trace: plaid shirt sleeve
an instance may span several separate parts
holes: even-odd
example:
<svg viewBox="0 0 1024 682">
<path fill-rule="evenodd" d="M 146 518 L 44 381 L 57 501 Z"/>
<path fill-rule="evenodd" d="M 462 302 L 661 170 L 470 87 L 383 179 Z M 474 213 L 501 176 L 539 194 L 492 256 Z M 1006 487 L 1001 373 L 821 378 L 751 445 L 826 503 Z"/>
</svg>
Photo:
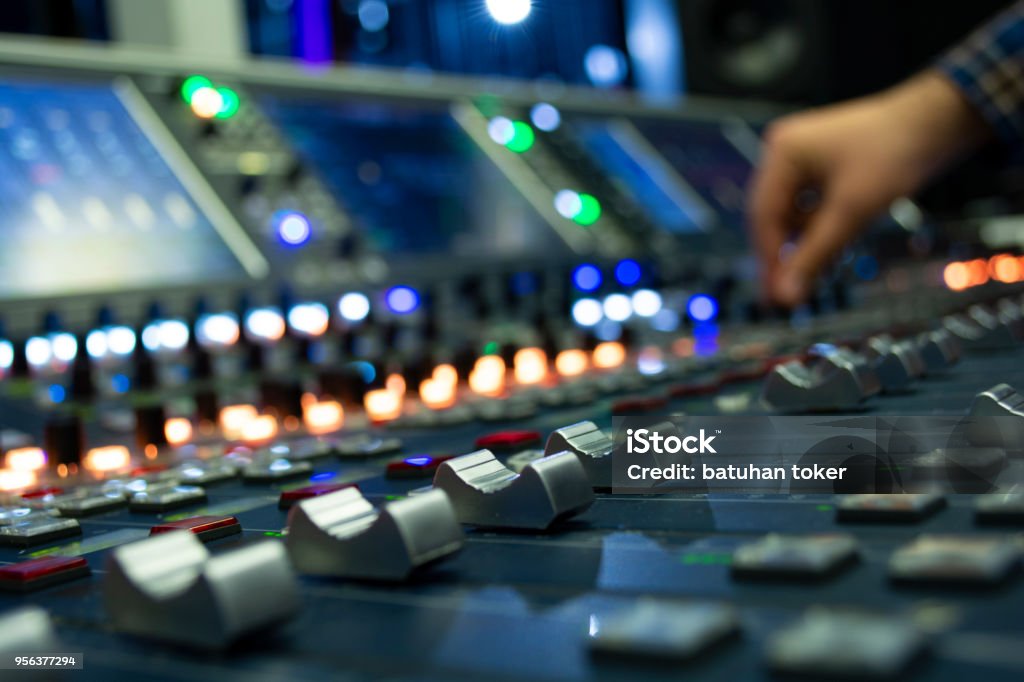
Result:
<svg viewBox="0 0 1024 682">
<path fill-rule="evenodd" d="M 977 30 L 962 43 L 940 59 L 937 66 L 962 92 L 989 124 L 1001 140 L 1019 155 L 1024 148 L 1024 1 L 1020 1 Z"/>
</svg>

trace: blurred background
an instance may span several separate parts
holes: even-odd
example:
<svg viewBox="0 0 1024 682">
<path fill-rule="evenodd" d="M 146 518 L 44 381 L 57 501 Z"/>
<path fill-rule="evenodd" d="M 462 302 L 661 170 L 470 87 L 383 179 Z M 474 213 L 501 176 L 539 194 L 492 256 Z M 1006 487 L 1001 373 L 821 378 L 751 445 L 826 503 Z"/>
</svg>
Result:
<svg viewBox="0 0 1024 682">
<path fill-rule="evenodd" d="M 193 45 L 199 52 L 222 53 L 236 49 L 257 56 L 291 57 L 313 64 L 336 62 L 439 71 L 470 75 L 542 79 L 601 88 L 634 89 L 651 96 L 685 93 L 761 98 L 795 103 L 822 102 L 862 94 L 894 82 L 921 67 L 987 17 L 1009 3 L 1005 0 L 946 3 L 910 0 L 668 0 L 176 0 L 5 0 L 0 15 L 0 32 L 111 42 Z M 161 19 L 171 16 L 222 17 L 217 25 L 178 25 Z"/>
</svg>

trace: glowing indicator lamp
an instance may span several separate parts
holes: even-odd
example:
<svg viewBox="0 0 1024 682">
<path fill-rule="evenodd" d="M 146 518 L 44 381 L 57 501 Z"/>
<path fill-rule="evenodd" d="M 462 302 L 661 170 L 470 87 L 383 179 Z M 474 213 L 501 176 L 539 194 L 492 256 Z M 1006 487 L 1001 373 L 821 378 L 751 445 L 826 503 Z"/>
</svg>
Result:
<svg viewBox="0 0 1024 682">
<path fill-rule="evenodd" d="M 530 15 L 532 8 L 532 0 L 486 0 L 486 7 L 492 18 L 498 23 L 504 25 L 514 25 L 522 22 Z"/>
<path fill-rule="evenodd" d="M 399 315 L 409 314 L 415 311 L 420 305 L 420 297 L 416 290 L 408 286 L 401 285 L 390 288 L 385 295 L 385 302 L 389 310 L 393 313 Z"/>
<path fill-rule="evenodd" d="M 565 189 L 556 193 L 554 200 L 554 207 L 561 216 L 582 226 L 589 226 L 593 224 L 600 218 L 602 211 L 601 204 L 593 195 L 577 192 L 573 190 Z"/>
<path fill-rule="evenodd" d="M 244 324 L 246 336 L 252 341 L 275 342 L 279 340 L 284 336 L 286 329 L 285 321 L 280 311 L 275 308 L 266 307 L 253 309 L 246 315 Z"/>
<path fill-rule="evenodd" d="M 691 297 L 687 304 L 687 313 L 694 322 L 707 322 L 714 319 L 717 315 L 718 311 L 718 305 L 713 297 L 703 294 L 698 294 Z"/>
<path fill-rule="evenodd" d="M 550 104 L 541 102 L 535 105 L 531 108 L 530 115 L 531 120 L 535 127 L 545 132 L 551 132 L 557 129 L 561 123 L 561 116 L 559 110 L 554 106 Z"/>
<path fill-rule="evenodd" d="M 532 128 L 529 124 L 522 121 L 514 121 L 512 124 L 512 135 L 508 142 L 504 145 L 510 150 L 517 153 L 523 153 L 531 149 L 535 141 L 535 134 Z"/>
<path fill-rule="evenodd" d="M 193 98 L 196 92 L 203 88 L 209 88 L 213 86 L 212 81 L 207 77 L 200 75 L 191 75 L 183 81 L 180 91 L 182 98 L 186 103 L 191 104 Z"/>
<path fill-rule="evenodd" d="M 642 271 L 641 267 L 637 261 L 630 259 L 623 259 L 616 264 L 615 271 L 615 277 L 619 284 L 627 287 L 636 285 L 640 280 L 642 276 Z"/>
<path fill-rule="evenodd" d="M 320 402 L 313 402 L 303 406 L 303 418 L 306 427 L 310 434 L 319 435 L 333 432 L 341 429 L 344 423 L 344 413 L 343 406 L 337 401 L 329 400 Z"/>
<path fill-rule="evenodd" d="M 308 337 L 319 337 L 327 331 L 329 324 L 329 311 L 325 305 L 315 302 L 297 304 L 290 309 L 288 315 L 288 325 L 298 333 Z"/>
<path fill-rule="evenodd" d="M 307 243 L 312 235 L 312 229 L 308 218 L 301 213 L 293 211 L 286 211 L 274 215 L 275 229 L 280 240 L 287 246 L 301 246 Z"/>
<path fill-rule="evenodd" d="M 221 107 L 214 116 L 219 119 L 226 119 L 230 118 L 236 114 L 240 107 L 240 99 L 236 91 L 230 88 L 221 86 L 216 89 L 221 98 Z"/>
<path fill-rule="evenodd" d="M 595 291 L 601 286 L 603 279 L 602 274 L 599 268 L 590 264 L 584 264 L 577 267 L 573 272 L 572 278 L 574 286 L 580 291 L 589 292 Z"/>
<path fill-rule="evenodd" d="M 361 293 L 352 292 L 346 294 L 341 297 L 338 303 L 338 311 L 342 318 L 350 322 L 358 322 L 363 320 L 369 315 L 370 309 L 370 302 L 368 297 Z"/>
</svg>

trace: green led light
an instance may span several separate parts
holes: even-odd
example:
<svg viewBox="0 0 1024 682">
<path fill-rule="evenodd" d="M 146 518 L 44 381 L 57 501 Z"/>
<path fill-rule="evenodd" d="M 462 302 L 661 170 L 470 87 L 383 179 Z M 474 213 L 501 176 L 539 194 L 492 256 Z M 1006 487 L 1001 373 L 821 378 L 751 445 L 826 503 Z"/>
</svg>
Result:
<svg viewBox="0 0 1024 682">
<path fill-rule="evenodd" d="M 499 351 L 499 345 L 496 341 L 492 341 L 486 343 L 483 348 L 483 355 L 496 355 Z"/>
<path fill-rule="evenodd" d="M 820 504 L 815 507 L 819 511 L 825 512 L 829 512 L 834 509 L 832 505 L 826 504 Z"/>
<path fill-rule="evenodd" d="M 221 86 L 216 88 L 218 93 L 221 95 L 223 103 L 220 111 L 216 114 L 216 118 L 225 119 L 232 117 L 239 111 L 240 101 L 238 94 L 230 88 Z"/>
<path fill-rule="evenodd" d="M 265 531 L 263 536 L 278 537 L 282 537 L 283 534 L 281 532 L 273 531 Z"/>
<path fill-rule="evenodd" d="M 521 121 L 513 121 L 513 134 L 510 140 L 506 143 L 506 147 L 510 150 L 517 153 L 523 153 L 529 150 L 533 146 L 535 139 L 534 131 L 530 125 Z"/>
<path fill-rule="evenodd" d="M 200 75 L 191 75 L 184 80 L 181 87 L 181 96 L 185 102 L 191 104 L 192 97 L 197 90 L 206 87 L 212 87 L 212 81 L 207 77 Z"/>
<path fill-rule="evenodd" d="M 580 209 L 573 218 L 576 223 L 582 226 L 588 226 L 593 224 L 601 217 L 601 207 L 600 203 L 594 196 L 580 192 L 579 196 L 581 204 Z"/>
</svg>

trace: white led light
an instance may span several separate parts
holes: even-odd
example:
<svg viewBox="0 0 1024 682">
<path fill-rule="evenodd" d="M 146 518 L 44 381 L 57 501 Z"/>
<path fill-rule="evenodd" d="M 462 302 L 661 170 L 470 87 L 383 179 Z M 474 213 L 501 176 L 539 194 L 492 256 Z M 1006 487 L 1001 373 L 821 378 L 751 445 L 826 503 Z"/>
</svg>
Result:
<svg viewBox="0 0 1024 682">
<path fill-rule="evenodd" d="M 654 291 L 649 289 L 642 289 L 635 291 L 631 298 L 633 312 L 640 317 L 654 317 L 662 309 L 663 303 L 661 295 Z"/>
<path fill-rule="evenodd" d="M 49 364 L 52 358 L 52 349 L 50 341 L 46 338 L 42 337 L 32 337 L 26 342 L 25 351 L 27 361 L 31 366 L 40 367 Z"/>
<path fill-rule="evenodd" d="M 108 342 L 107 335 L 104 330 L 98 329 L 90 332 L 86 338 L 86 350 L 89 356 L 94 359 L 100 359 L 105 357 L 108 352 Z"/>
<path fill-rule="evenodd" d="M 604 314 L 601 303 L 595 299 L 585 298 L 576 302 L 573 306 L 572 311 L 572 315 L 577 325 L 587 327 L 593 326 L 600 322 Z"/>
<path fill-rule="evenodd" d="M 560 126 L 561 120 L 559 109 L 548 103 L 538 103 L 532 107 L 530 114 L 531 120 L 535 127 L 542 131 L 549 132 L 556 130 Z"/>
<path fill-rule="evenodd" d="M 106 340 L 109 351 L 115 355 L 124 356 L 130 355 L 135 349 L 137 340 L 135 332 L 130 327 L 120 326 L 116 326 L 109 328 L 106 332 Z"/>
<path fill-rule="evenodd" d="M 219 313 L 202 316 L 197 322 L 196 329 L 197 338 L 200 344 L 207 346 L 230 346 L 237 342 L 239 335 L 239 325 L 235 316 L 228 313 Z"/>
<path fill-rule="evenodd" d="M 368 315 L 370 311 L 370 302 L 367 296 L 361 293 L 352 292 L 344 295 L 340 298 L 338 305 L 338 309 L 341 316 L 346 320 L 353 322 L 357 322 L 365 319 Z"/>
<path fill-rule="evenodd" d="M 557 212 L 563 217 L 570 220 L 579 215 L 583 208 L 582 198 L 580 197 L 579 193 L 572 190 L 565 189 L 560 191 L 555 195 L 554 202 L 554 206 Z"/>
<path fill-rule="evenodd" d="M 496 143 L 502 145 L 508 144 L 513 138 L 515 134 L 514 125 L 510 119 L 502 116 L 498 116 L 489 120 L 488 127 L 488 133 L 491 139 Z"/>
<path fill-rule="evenodd" d="M 603 306 L 604 315 L 609 319 L 618 322 L 626 321 L 632 314 L 632 305 L 629 297 L 624 294 L 616 293 L 608 296 L 604 299 Z"/>
<path fill-rule="evenodd" d="M 316 302 L 296 304 L 288 311 L 288 323 L 290 327 L 299 333 L 314 337 L 319 336 L 326 332 L 329 324 L 329 311 L 325 305 Z"/>
<path fill-rule="evenodd" d="M 189 328 L 184 322 L 177 320 L 167 320 L 160 323 L 158 330 L 159 346 L 166 350 L 177 351 L 184 349 L 188 342 L 190 335 Z"/>
<path fill-rule="evenodd" d="M 4 340 L 0 342 L 0 370 L 5 370 L 10 369 L 13 364 L 14 354 L 14 349 L 13 344 L 9 341 Z"/>
<path fill-rule="evenodd" d="M 497 22 L 504 25 L 512 25 L 517 24 L 525 20 L 531 12 L 532 8 L 532 0 L 486 0 L 486 6 L 493 19 Z"/>
<path fill-rule="evenodd" d="M 249 312 L 245 319 L 246 333 L 251 337 L 258 339 L 273 341 L 279 340 L 285 333 L 285 321 L 280 311 L 274 308 L 258 308 Z"/>
<path fill-rule="evenodd" d="M 70 363 L 75 359 L 78 349 L 78 343 L 74 336 L 69 333 L 64 332 L 55 334 L 51 338 L 51 345 L 53 356 L 58 360 L 65 363 Z"/>
</svg>

